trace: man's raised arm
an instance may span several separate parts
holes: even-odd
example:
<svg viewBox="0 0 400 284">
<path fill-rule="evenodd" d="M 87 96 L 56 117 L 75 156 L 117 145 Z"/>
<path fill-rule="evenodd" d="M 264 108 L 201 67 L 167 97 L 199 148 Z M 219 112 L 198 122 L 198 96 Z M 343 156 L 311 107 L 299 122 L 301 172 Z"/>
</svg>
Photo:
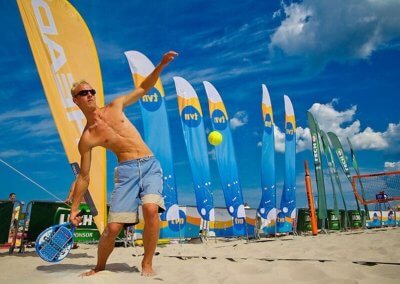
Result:
<svg viewBox="0 0 400 284">
<path fill-rule="evenodd" d="M 137 101 L 149 91 L 156 83 L 164 67 L 168 65 L 177 55 L 179 54 L 173 51 L 169 51 L 163 55 L 163 57 L 160 63 L 156 67 L 145 79 L 137 88 L 127 95 L 117 99 L 117 100 L 121 99 L 122 101 L 123 107 L 129 106 Z"/>
</svg>

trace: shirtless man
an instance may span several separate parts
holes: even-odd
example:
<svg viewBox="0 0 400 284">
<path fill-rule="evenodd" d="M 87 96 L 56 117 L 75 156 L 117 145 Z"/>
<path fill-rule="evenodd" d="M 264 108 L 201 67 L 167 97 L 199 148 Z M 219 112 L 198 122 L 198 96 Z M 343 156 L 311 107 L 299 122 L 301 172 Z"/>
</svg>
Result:
<svg viewBox="0 0 400 284">
<path fill-rule="evenodd" d="M 78 147 L 81 157 L 80 172 L 76 179 L 71 208 L 70 221 L 77 227 L 82 218 L 77 217 L 79 205 L 89 185 L 90 179 L 91 152 L 92 148 L 99 146 L 105 147 L 116 154 L 119 164 L 115 171 L 115 186 L 110 204 L 108 223 L 100 239 L 98 247 L 98 258 L 96 267 L 84 275 L 88 276 L 105 269 L 106 262 L 114 248 L 115 240 L 124 225 L 128 225 L 138 223 L 138 208 L 141 200 L 145 226 L 143 234 L 144 252 L 142 263 L 142 275 L 147 276 L 155 275 L 152 265 L 152 260 L 157 244 L 159 232 L 159 213 L 165 210 L 164 202 L 162 196 L 162 171 L 159 163 L 153 156 L 152 152 L 144 142 L 137 130 L 124 114 L 124 108 L 136 102 L 154 86 L 163 68 L 171 62 L 178 54 L 170 50 L 163 57 L 160 63 L 148 77 L 142 82 L 140 86 L 127 95 L 119 97 L 103 108 L 97 107 L 95 99 L 95 91 L 88 82 L 82 81 L 75 83 L 71 90 L 73 100 L 83 112 L 87 120 L 87 124 L 82 134 Z"/>
</svg>

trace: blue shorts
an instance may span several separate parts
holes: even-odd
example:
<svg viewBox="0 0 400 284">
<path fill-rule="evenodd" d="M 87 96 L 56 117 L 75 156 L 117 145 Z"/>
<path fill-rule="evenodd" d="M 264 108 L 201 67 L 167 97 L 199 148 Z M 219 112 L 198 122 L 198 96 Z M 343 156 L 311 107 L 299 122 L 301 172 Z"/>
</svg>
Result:
<svg viewBox="0 0 400 284">
<path fill-rule="evenodd" d="M 159 162 L 154 156 L 143 158 L 121 162 L 115 169 L 114 176 L 114 188 L 111 199 L 108 220 L 109 223 L 114 223 L 135 224 L 139 222 L 139 218 L 138 209 L 140 204 L 151 203 L 155 204 L 159 206 L 159 214 L 165 211 L 164 201 L 162 195 L 163 184 L 162 175 L 162 170 Z"/>
</svg>

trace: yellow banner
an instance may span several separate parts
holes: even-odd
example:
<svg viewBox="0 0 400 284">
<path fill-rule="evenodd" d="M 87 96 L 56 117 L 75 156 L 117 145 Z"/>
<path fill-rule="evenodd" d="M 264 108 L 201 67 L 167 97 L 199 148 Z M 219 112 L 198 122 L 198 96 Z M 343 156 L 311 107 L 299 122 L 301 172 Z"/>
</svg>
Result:
<svg viewBox="0 0 400 284">
<path fill-rule="evenodd" d="M 96 89 L 96 99 L 98 106 L 104 106 L 104 98 L 100 67 L 94 42 L 86 24 L 80 15 L 68 1 L 62 0 L 17 0 L 18 5 L 32 51 L 51 111 L 70 164 L 80 163 L 80 157 L 77 146 L 80 137 L 86 123 L 84 115 L 73 102 L 70 90 L 73 82 L 85 79 Z M 92 198 L 98 214 L 94 219 L 101 234 L 106 223 L 106 155 L 105 149 L 98 147 L 92 150 L 92 159 L 90 179 L 91 183 L 89 191 Z M 63 185 L 67 188 L 70 185 Z"/>
</svg>

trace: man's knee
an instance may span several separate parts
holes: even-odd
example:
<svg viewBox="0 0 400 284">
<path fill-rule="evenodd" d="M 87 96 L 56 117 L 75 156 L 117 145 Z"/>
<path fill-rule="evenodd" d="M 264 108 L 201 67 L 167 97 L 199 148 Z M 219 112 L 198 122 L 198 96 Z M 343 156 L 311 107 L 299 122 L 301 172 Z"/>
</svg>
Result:
<svg viewBox="0 0 400 284">
<path fill-rule="evenodd" d="M 103 232 L 102 236 L 106 237 L 107 238 L 113 238 L 115 239 L 118 235 L 122 229 L 123 228 L 123 224 L 117 223 L 109 223 L 106 227 L 104 231 Z"/>
<path fill-rule="evenodd" d="M 158 212 L 159 207 L 157 204 L 149 203 L 145 203 L 147 204 L 143 204 L 142 207 L 143 214 L 145 219 L 155 220 L 156 218 L 158 221 L 159 217 Z"/>
</svg>

